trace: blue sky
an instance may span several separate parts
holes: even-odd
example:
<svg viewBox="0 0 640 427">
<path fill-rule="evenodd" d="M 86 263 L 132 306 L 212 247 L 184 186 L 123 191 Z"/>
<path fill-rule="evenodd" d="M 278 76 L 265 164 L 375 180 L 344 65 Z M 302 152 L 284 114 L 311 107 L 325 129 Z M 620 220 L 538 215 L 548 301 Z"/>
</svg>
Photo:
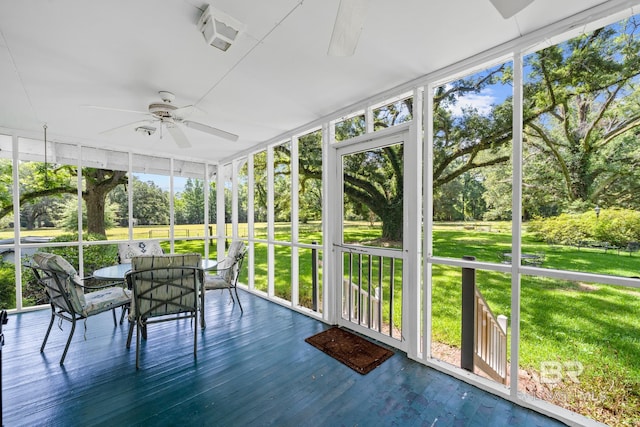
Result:
<svg viewBox="0 0 640 427">
<path fill-rule="evenodd" d="M 139 179 L 144 182 L 152 181 L 159 187 L 163 190 L 169 191 L 170 187 L 170 177 L 163 175 L 148 174 L 138 173 L 133 173 Z M 178 193 L 183 191 L 186 184 L 187 178 L 181 177 L 174 177 L 174 192 Z"/>
</svg>

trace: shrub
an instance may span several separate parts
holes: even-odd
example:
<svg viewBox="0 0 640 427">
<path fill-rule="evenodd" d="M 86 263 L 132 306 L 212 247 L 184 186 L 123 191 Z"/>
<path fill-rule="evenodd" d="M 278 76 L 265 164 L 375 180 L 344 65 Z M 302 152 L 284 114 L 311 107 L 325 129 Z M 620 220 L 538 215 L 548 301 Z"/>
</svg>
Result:
<svg viewBox="0 0 640 427">
<path fill-rule="evenodd" d="M 83 248 L 83 254 L 84 268 L 86 272 L 92 272 L 97 269 L 105 266 L 112 265 L 117 262 L 117 245 L 113 244 L 107 245 L 85 245 Z M 61 256 L 75 266 L 79 266 L 79 254 L 77 246 L 72 246 L 48 248 L 47 251 Z M 51 241 L 54 242 L 60 242 L 77 241 L 78 237 L 77 233 L 62 234 Z M 105 240 L 104 236 L 93 234 L 87 234 L 83 236 L 83 241 L 96 241 Z"/>
<path fill-rule="evenodd" d="M 16 292 L 15 285 L 15 267 L 13 263 L 10 263 L 0 260 L 0 309 L 15 308 L 16 304 L 15 296 Z"/>
<path fill-rule="evenodd" d="M 598 218 L 593 210 L 578 214 L 564 214 L 554 217 L 534 220 L 528 223 L 528 230 L 536 240 L 568 245 L 578 245 L 582 242 L 589 241 L 607 242 L 616 246 L 625 247 L 631 242 L 640 242 L 640 212 L 626 209 L 602 209 Z"/>
</svg>

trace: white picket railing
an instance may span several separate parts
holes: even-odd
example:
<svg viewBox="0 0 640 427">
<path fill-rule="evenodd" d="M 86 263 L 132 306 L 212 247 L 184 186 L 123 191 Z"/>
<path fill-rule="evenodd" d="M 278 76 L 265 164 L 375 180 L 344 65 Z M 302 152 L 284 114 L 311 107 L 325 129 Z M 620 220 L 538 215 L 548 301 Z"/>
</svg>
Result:
<svg viewBox="0 0 640 427">
<path fill-rule="evenodd" d="M 507 361 L 507 317 L 503 315 L 495 316 L 479 291 L 476 286 L 475 291 L 475 317 L 474 358 L 474 364 L 492 378 L 506 385 L 508 372 Z"/>
<path fill-rule="evenodd" d="M 345 279 L 343 285 L 343 317 L 374 330 L 380 331 L 380 309 L 381 301 L 379 287 L 372 288 L 371 291 Z M 351 295 L 348 295 L 349 289 L 351 290 Z"/>
</svg>

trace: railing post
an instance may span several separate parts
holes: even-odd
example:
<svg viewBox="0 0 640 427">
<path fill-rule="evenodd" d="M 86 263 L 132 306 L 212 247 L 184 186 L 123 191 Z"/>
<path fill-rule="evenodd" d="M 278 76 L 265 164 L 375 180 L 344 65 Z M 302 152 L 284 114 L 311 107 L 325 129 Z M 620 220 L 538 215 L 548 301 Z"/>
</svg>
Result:
<svg viewBox="0 0 640 427">
<path fill-rule="evenodd" d="M 317 245 L 317 241 L 311 241 L 314 246 L 312 249 L 312 261 L 311 259 L 312 265 L 312 307 L 313 311 L 318 311 L 318 252 L 314 245 Z"/>
<path fill-rule="evenodd" d="M 461 353 L 461 368 L 473 372 L 474 368 L 474 340 L 475 308 L 475 268 L 462 268 L 462 312 Z M 463 256 L 463 260 L 475 261 L 475 257 L 471 256 Z"/>
<path fill-rule="evenodd" d="M 498 323 L 505 334 L 507 333 L 507 323 L 508 319 L 507 316 L 503 315 L 498 315 L 497 318 Z"/>
</svg>

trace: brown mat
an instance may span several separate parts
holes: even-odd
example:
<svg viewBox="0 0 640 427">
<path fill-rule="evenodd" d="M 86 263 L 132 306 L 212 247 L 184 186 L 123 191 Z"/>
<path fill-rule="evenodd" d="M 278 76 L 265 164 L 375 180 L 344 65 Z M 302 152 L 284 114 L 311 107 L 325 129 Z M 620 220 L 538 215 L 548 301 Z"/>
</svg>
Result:
<svg viewBox="0 0 640 427">
<path fill-rule="evenodd" d="M 361 337 L 338 327 L 334 327 L 305 339 L 305 341 L 361 374 L 366 374 L 378 366 L 393 355 L 393 352 L 369 341 Z"/>
</svg>

